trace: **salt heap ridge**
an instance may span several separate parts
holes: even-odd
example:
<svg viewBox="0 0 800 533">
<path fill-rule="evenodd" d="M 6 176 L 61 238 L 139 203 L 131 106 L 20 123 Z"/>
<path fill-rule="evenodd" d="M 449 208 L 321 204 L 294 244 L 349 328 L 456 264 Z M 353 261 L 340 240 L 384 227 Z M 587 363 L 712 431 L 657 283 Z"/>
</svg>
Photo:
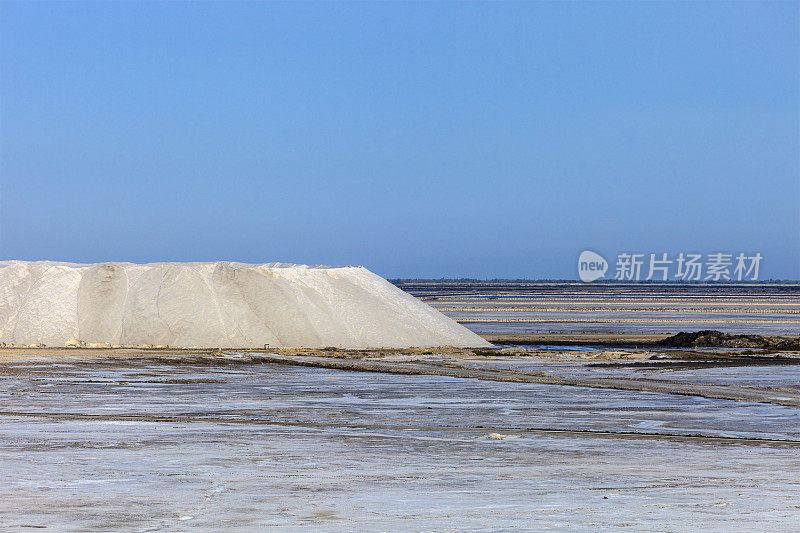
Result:
<svg viewBox="0 0 800 533">
<path fill-rule="evenodd" d="M 271 347 L 337 347 L 348 348 L 456 346 L 476 347 L 489 345 L 484 339 L 363 267 L 324 267 L 274 263 L 257 265 L 227 262 L 205 263 L 161 263 L 143 264 L 121 263 L 77 264 L 69 263 L 9 261 L 0 263 L 0 342 L 10 345 L 31 345 L 62 346 L 74 344 L 99 345 L 256 348 Z"/>
</svg>

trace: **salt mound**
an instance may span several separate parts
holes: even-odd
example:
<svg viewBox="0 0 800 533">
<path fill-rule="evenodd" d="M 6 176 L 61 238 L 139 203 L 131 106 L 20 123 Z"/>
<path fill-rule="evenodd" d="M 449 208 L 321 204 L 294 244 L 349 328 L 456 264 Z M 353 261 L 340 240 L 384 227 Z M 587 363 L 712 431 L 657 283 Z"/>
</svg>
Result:
<svg viewBox="0 0 800 533">
<path fill-rule="evenodd" d="M 489 346 L 482 338 L 363 267 L 314 267 L 276 263 L 255 265 L 225 262 L 209 263 L 155 263 L 151 264 L 109 263 L 83 265 L 66 263 L 9 261 L 0 263 L 0 342 L 18 345 L 42 344 L 53 347 L 71 344 L 102 345 L 162 345 L 181 347 L 314 347 L 370 348 L 379 347 Z"/>
</svg>

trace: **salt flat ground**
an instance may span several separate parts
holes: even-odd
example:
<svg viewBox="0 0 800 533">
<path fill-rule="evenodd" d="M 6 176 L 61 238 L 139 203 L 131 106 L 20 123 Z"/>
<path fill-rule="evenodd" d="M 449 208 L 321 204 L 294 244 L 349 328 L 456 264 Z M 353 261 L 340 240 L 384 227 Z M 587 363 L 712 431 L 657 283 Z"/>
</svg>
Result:
<svg viewBox="0 0 800 533">
<path fill-rule="evenodd" d="M 24 530 L 31 526 L 57 530 L 425 530 L 482 529 L 688 531 L 770 530 L 796 532 L 800 517 L 800 412 L 799 408 L 664 394 L 425 376 L 388 375 L 264 364 L 169 365 L 133 360 L 122 362 L 6 362 L 0 371 L 0 529 Z M 698 370 L 698 380 L 729 383 L 798 383 L 798 367 L 744 367 Z M 557 369 L 562 374 L 590 372 L 583 365 L 564 363 Z M 500 365 L 499 359 L 469 365 Z"/>
<path fill-rule="evenodd" d="M 732 333 L 776 335 L 797 335 L 800 330 L 800 283 L 707 284 L 534 282 L 483 282 L 419 280 L 400 282 L 395 284 L 475 331 L 482 333 L 592 333 L 663 334 L 711 329 Z"/>
</svg>

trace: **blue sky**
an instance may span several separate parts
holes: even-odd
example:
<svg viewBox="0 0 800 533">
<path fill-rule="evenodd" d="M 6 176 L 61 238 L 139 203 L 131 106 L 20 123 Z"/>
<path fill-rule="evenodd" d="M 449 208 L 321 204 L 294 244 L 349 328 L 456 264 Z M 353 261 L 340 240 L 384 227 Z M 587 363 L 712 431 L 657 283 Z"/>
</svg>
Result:
<svg viewBox="0 0 800 533">
<path fill-rule="evenodd" d="M 800 4 L 796 2 L 612 3 L 83 3 L 5 2 L 0 5 L 0 258 L 78 261 L 272 261 L 364 265 L 386 277 L 576 277 L 577 254 L 588 247 L 610 257 L 619 252 L 761 252 L 763 277 L 800 279 Z"/>
</svg>

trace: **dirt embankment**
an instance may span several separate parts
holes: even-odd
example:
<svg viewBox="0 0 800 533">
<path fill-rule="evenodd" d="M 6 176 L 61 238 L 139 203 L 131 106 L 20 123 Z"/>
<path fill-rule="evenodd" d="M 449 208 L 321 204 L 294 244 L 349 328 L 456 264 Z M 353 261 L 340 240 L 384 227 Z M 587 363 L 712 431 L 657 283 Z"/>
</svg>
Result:
<svg viewBox="0 0 800 533">
<path fill-rule="evenodd" d="M 665 334 L 644 334 L 594 333 L 553 333 L 545 334 L 523 333 L 483 333 L 482 337 L 495 344 L 510 344 L 523 346 L 530 345 L 570 346 L 587 345 L 606 347 L 618 347 L 651 346 L 665 338 Z"/>
<path fill-rule="evenodd" d="M 661 393 L 773 404 L 800 408 L 800 391 L 793 389 L 782 389 L 728 385 L 702 384 L 663 379 L 620 377 L 599 377 L 595 378 L 573 377 L 541 372 L 525 372 L 509 369 L 467 367 L 454 362 L 414 360 L 400 361 L 387 361 L 346 358 L 314 357 L 271 354 L 259 354 L 252 359 L 259 362 L 332 369 L 345 371 L 413 375 L 430 375 L 504 382 L 526 383 Z"/>
<path fill-rule="evenodd" d="M 682 332 L 655 343 L 656 346 L 677 348 L 718 347 L 733 348 L 751 348 L 796 351 L 800 350 L 800 337 L 792 338 L 773 336 L 751 335 L 733 335 L 714 330 L 704 330 L 696 332 Z"/>
<path fill-rule="evenodd" d="M 496 344 L 510 344 L 523 346 L 538 345 L 565 346 L 587 345 L 600 347 L 683 348 L 714 347 L 752 349 L 764 349 L 790 351 L 800 351 L 800 337 L 785 336 L 735 335 L 713 330 L 705 330 L 694 332 L 683 332 L 670 336 L 662 334 L 624 334 L 614 333 L 610 334 L 582 333 L 522 334 L 482 334 L 485 339 Z"/>
</svg>

